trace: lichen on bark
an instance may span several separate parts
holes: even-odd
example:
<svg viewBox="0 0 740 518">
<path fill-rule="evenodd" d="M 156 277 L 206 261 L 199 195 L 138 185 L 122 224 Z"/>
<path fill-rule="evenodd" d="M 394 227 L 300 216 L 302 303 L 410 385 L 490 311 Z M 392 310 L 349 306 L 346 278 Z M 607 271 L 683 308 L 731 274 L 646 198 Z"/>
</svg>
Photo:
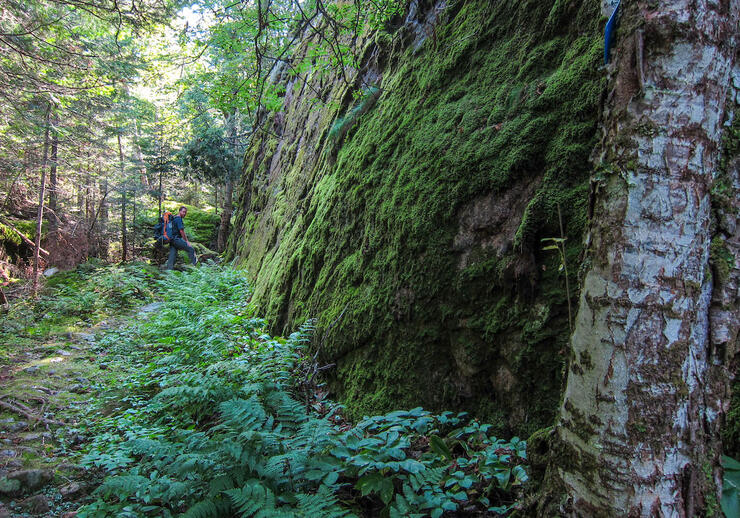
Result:
<svg viewBox="0 0 740 518">
<path fill-rule="evenodd" d="M 576 325 L 571 344 L 574 357 L 589 353 L 592 367 L 570 370 L 552 450 L 572 452 L 564 456 L 553 455 L 548 482 L 569 497 L 566 502 L 555 501 L 559 513 L 594 516 L 695 516 L 705 514 L 720 495 L 719 426 L 727 392 L 727 357 L 716 354 L 710 334 L 713 297 L 719 293 L 709 269 L 712 222 L 711 192 L 720 157 L 720 139 L 733 61 L 739 2 L 683 1 L 624 3 L 603 127 L 603 139 L 594 156 L 608 164 L 600 169 L 610 171 L 597 193 L 592 227 L 587 240 L 591 265 L 584 280 Z M 585 430 L 580 422 L 594 415 L 593 428 Z M 591 469 L 584 469 L 582 458 L 594 458 Z"/>
</svg>

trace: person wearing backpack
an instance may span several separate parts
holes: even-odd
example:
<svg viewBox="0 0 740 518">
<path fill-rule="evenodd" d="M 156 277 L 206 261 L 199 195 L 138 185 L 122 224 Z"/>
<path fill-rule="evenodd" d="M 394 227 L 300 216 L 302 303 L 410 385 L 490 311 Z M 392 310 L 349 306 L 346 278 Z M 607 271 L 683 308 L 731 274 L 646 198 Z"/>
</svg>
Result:
<svg viewBox="0 0 740 518">
<path fill-rule="evenodd" d="M 184 250 L 188 253 L 191 264 L 195 265 L 197 262 L 194 249 L 190 244 L 185 232 L 184 224 L 183 220 L 187 213 L 187 207 L 181 206 L 177 214 L 172 219 L 172 235 L 169 241 L 170 249 L 166 269 L 171 270 L 174 266 L 176 259 L 178 250 Z"/>
</svg>

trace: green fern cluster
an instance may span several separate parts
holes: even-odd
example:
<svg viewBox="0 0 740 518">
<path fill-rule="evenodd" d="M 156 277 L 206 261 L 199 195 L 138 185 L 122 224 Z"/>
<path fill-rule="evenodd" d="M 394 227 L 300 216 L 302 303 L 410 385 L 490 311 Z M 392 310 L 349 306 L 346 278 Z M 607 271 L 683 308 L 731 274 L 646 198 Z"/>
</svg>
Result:
<svg viewBox="0 0 740 518">
<path fill-rule="evenodd" d="M 250 517 L 441 516 L 447 511 L 470 516 L 494 512 L 505 513 L 514 500 L 514 489 L 526 480 L 524 443 L 515 439 L 508 443 L 488 436 L 488 427 L 459 414 L 432 415 L 420 408 L 367 418 L 354 426 L 346 425 L 339 415 L 340 407 L 332 404 L 307 405 L 296 392 L 311 331 L 311 322 L 286 339 L 268 336 L 264 321 L 254 316 L 246 301 L 250 293 L 244 274 L 227 268 L 206 267 L 166 276 L 158 285 L 166 300 L 161 310 L 127 334 L 128 341 L 112 339 L 100 342 L 122 357 L 129 350 L 134 358 L 148 360 L 124 385 L 126 395 L 116 411 L 99 422 L 95 441 L 85 461 L 107 473 L 91 504 L 80 510 L 79 517 L 121 516 Z"/>
</svg>

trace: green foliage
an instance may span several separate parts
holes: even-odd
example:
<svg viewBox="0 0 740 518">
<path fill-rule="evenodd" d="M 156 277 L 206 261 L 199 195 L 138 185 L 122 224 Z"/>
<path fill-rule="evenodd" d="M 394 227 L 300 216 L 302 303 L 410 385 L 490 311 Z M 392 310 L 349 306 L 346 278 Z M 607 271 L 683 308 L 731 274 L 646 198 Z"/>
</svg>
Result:
<svg viewBox="0 0 740 518">
<path fill-rule="evenodd" d="M 38 301 L 20 301 L 12 304 L 0 332 L 0 343 L 18 336 L 44 336 L 50 333 L 60 333 L 74 330 L 76 322 L 90 322 L 105 315 L 111 315 L 125 311 L 153 297 L 153 283 L 159 273 L 148 264 L 136 262 L 115 266 L 108 266 L 92 261 L 82 264 L 75 270 L 57 273 L 49 279 Z"/>
<path fill-rule="evenodd" d="M 722 456 L 722 464 L 724 471 L 723 487 L 721 503 L 722 510 L 727 518 L 731 517 L 740 516 L 740 462 L 737 461 L 727 456 Z"/>
<path fill-rule="evenodd" d="M 312 332 L 311 321 L 287 339 L 268 336 L 265 321 L 253 315 L 253 309 L 245 302 L 251 293 L 243 272 L 213 266 L 171 273 L 158 283 L 166 302 L 154 317 L 140 323 L 130 335 L 130 342 L 113 335 L 100 344 L 124 356 L 129 350 L 143 366 L 122 385 L 123 404 L 97 422 L 96 439 L 84 462 L 105 470 L 108 476 L 95 494 L 96 501 L 81 510 L 79 516 L 176 516 L 348 517 L 361 515 L 361 509 L 374 509 L 387 516 L 441 516 L 445 511 L 466 508 L 503 513 L 514 503 L 515 490 L 527 479 L 524 469 L 525 443 L 515 438 L 508 443 L 491 436 L 491 428 L 461 414 L 433 415 L 419 408 L 366 418 L 353 427 L 341 419 L 340 408 L 313 391 L 306 392 L 306 347 Z"/>
<path fill-rule="evenodd" d="M 220 126 L 208 126 L 199 128 L 198 133 L 194 134 L 191 140 L 185 144 L 180 152 L 181 160 L 187 172 L 200 180 L 221 183 L 230 178 L 234 179 L 238 176 L 241 166 L 243 149 L 241 149 L 227 140 L 224 128 Z"/>
</svg>

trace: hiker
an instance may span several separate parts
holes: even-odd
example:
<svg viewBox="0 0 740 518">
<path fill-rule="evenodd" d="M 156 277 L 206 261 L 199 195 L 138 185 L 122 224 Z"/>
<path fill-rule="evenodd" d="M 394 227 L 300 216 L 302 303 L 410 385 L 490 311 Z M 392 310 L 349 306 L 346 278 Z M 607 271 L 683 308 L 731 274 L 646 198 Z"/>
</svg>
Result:
<svg viewBox="0 0 740 518">
<path fill-rule="evenodd" d="M 192 265 L 196 265 L 196 260 L 194 248 L 190 245 L 185 232 L 183 219 L 187 213 L 187 207 L 181 206 L 176 216 L 174 216 L 172 222 L 173 236 L 169 243 L 169 255 L 166 267 L 169 271 L 173 268 L 176 260 L 178 250 L 185 250 L 188 254 Z"/>
</svg>

